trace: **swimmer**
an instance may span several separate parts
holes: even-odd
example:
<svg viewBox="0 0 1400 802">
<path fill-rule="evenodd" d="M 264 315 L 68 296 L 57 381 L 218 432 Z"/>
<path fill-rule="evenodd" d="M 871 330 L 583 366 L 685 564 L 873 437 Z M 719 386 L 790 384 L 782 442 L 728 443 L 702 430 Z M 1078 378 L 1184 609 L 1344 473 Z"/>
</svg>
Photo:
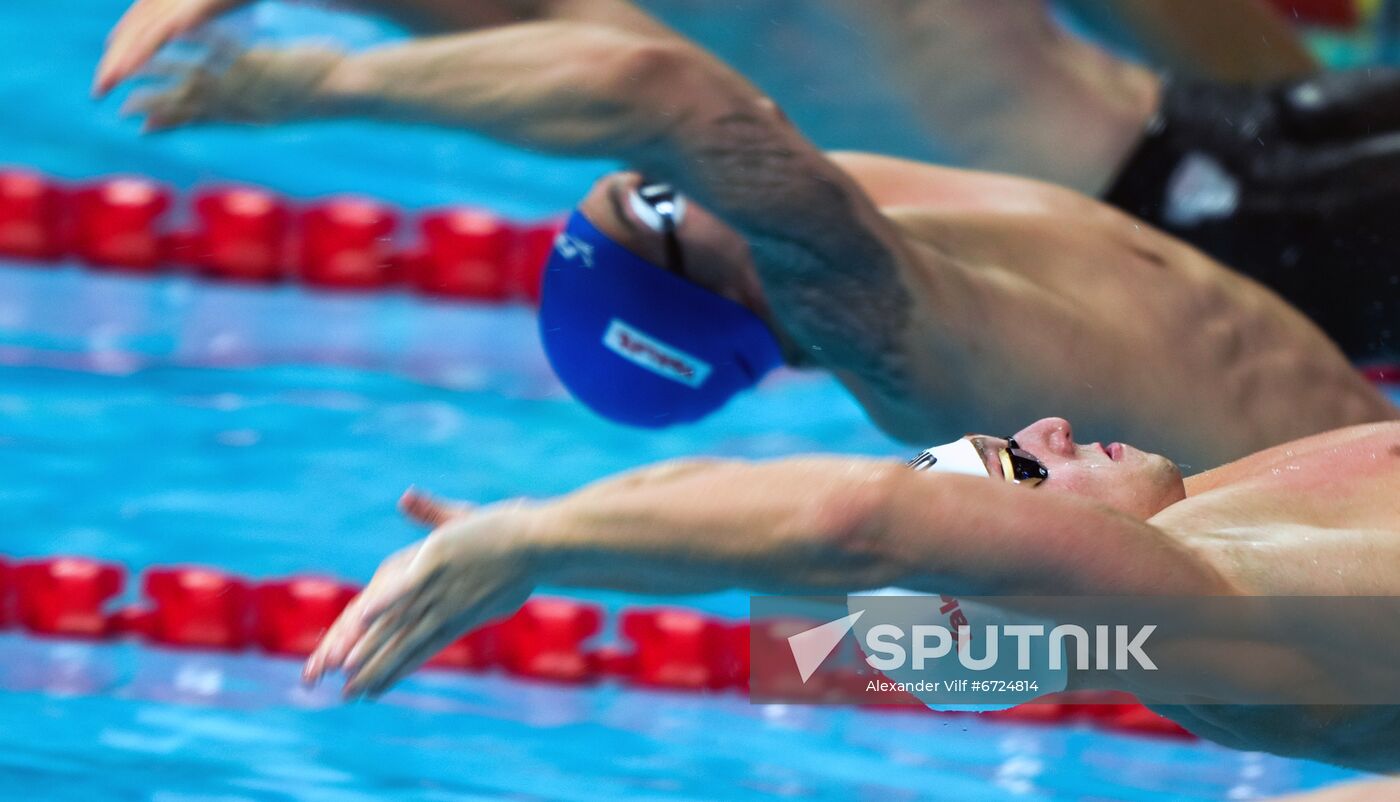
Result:
<svg viewBox="0 0 1400 802">
<path fill-rule="evenodd" d="M 670 463 L 607 479 L 555 500 L 508 502 L 472 510 L 409 492 L 402 505 L 408 516 L 434 530 L 426 539 L 392 556 L 334 625 L 305 666 L 308 682 L 343 668 L 348 698 L 377 697 L 461 633 L 514 610 L 540 585 L 671 595 L 743 589 L 766 594 L 831 595 L 887 586 L 958 596 L 1400 596 L 1400 422 L 1353 427 L 1281 445 L 1184 481 L 1172 460 L 1122 444 L 1080 443 L 1064 419 L 1050 418 L 1021 429 L 1010 439 L 972 435 L 930 453 L 948 461 L 971 455 L 954 473 L 911 470 L 903 463 L 822 455 L 758 463 L 715 461 Z M 1354 655 L 1374 654 L 1390 624 L 1360 619 L 1347 627 L 1301 627 L 1245 668 L 1213 639 L 1195 647 L 1189 672 L 1153 674 L 1126 687 L 1148 703 L 1184 692 L 1201 704 L 1159 709 L 1203 737 L 1237 748 L 1322 760 L 1378 772 L 1399 769 L 1400 707 L 1226 706 L 1239 683 L 1265 685 L 1326 658 L 1344 657 L 1339 671 L 1368 671 Z M 1387 664 L 1386 683 L 1400 683 Z"/>
<path fill-rule="evenodd" d="M 1061 30 L 1045 0 L 988 3 L 975 0 L 843 0 L 851 20 L 873 34 L 879 52 L 913 100 L 932 139 L 961 165 L 1045 179 L 1093 195 L 1168 232 L 1275 290 L 1315 321 L 1356 361 L 1400 360 L 1400 244 L 1391 222 L 1400 212 L 1400 113 L 1400 70 L 1376 67 L 1344 72 L 1320 71 L 1276 11 L 1255 0 L 1197 4 L 1160 0 L 1119 0 L 1109 3 L 1069 0 L 1068 7 L 1114 17 L 1138 29 L 1138 45 L 1167 62 L 1167 74 L 1125 60 Z M 1203 76 L 1186 62 L 1214 64 Z"/>
<path fill-rule="evenodd" d="M 1389 231 L 1400 197 L 1391 176 L 1400 166 L 1400 118 L 1386 111 L 1400 102 L 1400 71 L 1373 68 L 1347 73 L 1321 73 L 1298 35 L 1265 0 L 1221 0 L 1203 5 L 1164 0 L 1066 1 L 1060 3 L 1107 34 L 1123 33 L 1166 74 L 1129 62 L 1061 30 L 1046 0 L 829 0 L 852 24 L 869 32 L 937 148 L 963 167 L 1022 175 L 1067 186 L 1135 215 L 1268 286 L 1312 319 L 1357 363 L 1400 360 L 1400 283 L 1395 269 L 1400 243 Z M 474 28 L 515 20 L 559 19 L 604 24 L 657 40 L 677 35 L 625 0 L 486 0 L 470 3 L 414 0 L 401 4 L 370 3 L 427 33 Z M 164 40 L 240 0 L 141 0 L 115 31 L 96 80 L 101 91 L 133 73 Z"/>
<path fill-rule="evenodd" d="M 1098 438 L 1131 440 L 1203 469 L 1284 441 L 1353 424 L 1396 418 L 1396 408 L 1358 375 L 1323 333 L 1266 289 L 1097 201 L 1052 185 L 866 155 L 824 154 L 803 138 L 771 101 L 731 69 L 676 37 L 642 36 L 613 26 L 554 20 L 493 27 L 348 55 L 320 48 L 254 49 L 219 70 L 195 63 L 161 65 L 171 83 L 131 96 L 129 106 L 152 130 L 223 121 L 270 124 L 289 120 L 354 116 L 464 128 L 556 154 L 619 158 L 654 179 L 669 180 L 695 201 L 677 233 L 689 279 L 749 307 L 771 326 L 791 364 L 826 369 L 844 383 L 883 429 L 911 443 L 939 440 L 983 426 L 1006 430 L 1051 408 L 1067 412 Z M 666 265 L 666 238 L 642 221 L 628 198 L 642 180 L 632 173 L 604 179 L 583 203 L 582 213 L 601 232 L 653 265 Z M 149 0 L 134 7 L 113 38 L 111 57 L 129 66 L 128 37 L 150 44 L 175 30 L 156 22 L 178 2 Z"/>
</svg>

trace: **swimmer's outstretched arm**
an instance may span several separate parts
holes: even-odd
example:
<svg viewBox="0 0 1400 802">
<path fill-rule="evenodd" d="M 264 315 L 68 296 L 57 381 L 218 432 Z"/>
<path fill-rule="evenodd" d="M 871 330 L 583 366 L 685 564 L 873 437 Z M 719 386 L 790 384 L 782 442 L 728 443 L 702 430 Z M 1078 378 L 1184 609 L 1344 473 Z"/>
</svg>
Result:
<svg viewBox="0 0 1400 802">
<path fill-rule="evenodd" d="M 671 35 L 668 28 L 626 0 L 345 0 L 344 6 L 382 15 L 420 34 L 467 30 L 533 20 L 553 19 L 597 23 L 654 36 Z M 178 37 L 191 32 L 219 16 L 252 2 L 252 0 L 136 0 L 112 29 L 94 77 L 93 94 L 99 97 L 143 69 L 160 48 Z"/>
<path fill-rule="evenodd" d="M 267 123 L 310 118 L 360 117 L 465 128 L 517 144 L 564 155 L 616 158 L 653 177 L 670 181 L 744 235 L 754 256 L 768 302 L 792 341 L 805 348 L 812 364 L 830 368 L 891 408 L 915 408 L 927 420 L 927 396 L 956 397 L 955 371 L 967 358 L 954 343 L 928 360 L 943 368 L 935 373 L 908 363 L 914 296 L 951 299 L 959 292 L 952 277 L 915 262 L 905 241 L 853 180 L 799 133 L 763 93 L 709 55 L 679 39 L 640 36 L 613 28 L 567 22 L 536 22 L 422 41 L 349 55 L 309 48 L 249 51 L 223 71 L 198 68 L 181 72 L 166 88 L 133 96 L 127 112 L 144 115 L 152 130 L 216 121 Z M 910 387 L 917 382 L 937 385 L 916 402 Z"/>
<path fill-rule="evenodd" d="M 1230 592 L 1228 584 L 1209 562 L 1159 529 L 1065 494 L 1039 493 L 979 478 L 917 474 L 897 463 L 841 458 L 804 458 L 765 463 L 695 462 L 667 464 L 606 480 L 552 502 L 502 504 L 475 512 L 448 510 L 413 492 L 405 497 L 405 512 L 436 529 L 427 539 L 391 557 L 326 635 L 305 669 L 309 682 L 342 667 L 348 674 L 346 696 L 378 695 L 466 630 L 514 611 L 539 585 L 586 587 L 665 595 L 699 593 L 738 588 L 769 593 L 847 593 L 890 585 L 928 592 L 1001 595 L 1117 594 L 1201 595 Z"/>
</svg>

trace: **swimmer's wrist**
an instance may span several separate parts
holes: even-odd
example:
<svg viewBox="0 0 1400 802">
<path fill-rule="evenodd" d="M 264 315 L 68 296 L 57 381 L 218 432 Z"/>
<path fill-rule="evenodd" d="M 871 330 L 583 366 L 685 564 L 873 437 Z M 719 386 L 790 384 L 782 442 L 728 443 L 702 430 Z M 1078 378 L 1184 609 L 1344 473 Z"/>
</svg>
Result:
<svg viewBox="0 0 1400 802">
<path fill-rule="evenodd" d="M 324 74 L 312 93 L 311 103 L 322 116 L 350 115 L 364 109 L 377 98 L 382 98 L 385 91 L 385 81 L 377 75 L 373 65 L 342 53 Z"/>
<path fill-rule="evenodd" d="M 588 555 L 600 553 L 596 539 L 590 536 L 585 517 L 579 515 L 566 498 L 541 504 L 520 507 L 512 513 L 511 535 L 520 560 L 529 575 L 537 582 L 564 581 Z"/>
</svg>

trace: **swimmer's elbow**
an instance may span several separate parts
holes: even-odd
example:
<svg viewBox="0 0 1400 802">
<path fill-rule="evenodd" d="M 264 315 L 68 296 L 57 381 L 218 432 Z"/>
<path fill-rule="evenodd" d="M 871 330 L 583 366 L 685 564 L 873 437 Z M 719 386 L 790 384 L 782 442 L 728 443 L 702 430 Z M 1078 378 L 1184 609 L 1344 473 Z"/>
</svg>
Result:
<svg viewBox="0 0 1400 802">
<path fill-rule="evenodd" d="M 654 130 L 657 137 L 680 132 L 679 126 L 711 110 L 727 113 L 738 107 L 762 110 L 772 106 L 761 93 L 736 74 L 717 64 L 711 56 L 686 42 L 673 39 L 636 39 L 619 48 L 605 60 L 593 79 L 601 83 L 601 94 L 638 115 L 636 126 Z M 774 120 L 786 119 L 773 106 Z M 707 126 L 690 126 L 697 132 Z"/>
<path fill-rule="evenodd" d="M 691 70 L 695 60 L 694 49 L 678 41 L 646 39 L 637 41 L 620 50 L 611 65 L 612 77 L 632 89 L 658 84 L 664 85 L 671 83 L 687 74 Z"/>
<path fill-rule="evenodd" d="M 677 99 L 686 97 L 681 91 L 694 83 L 693 76 L 699 70 L 694 50 L 677 41 L 643 39 L 630 41 L 619 47 L 598 65 L 594 77 L 604 96 L 627 101 L 640 108 L 659 109 L 675 105 Z"/>
</svg>

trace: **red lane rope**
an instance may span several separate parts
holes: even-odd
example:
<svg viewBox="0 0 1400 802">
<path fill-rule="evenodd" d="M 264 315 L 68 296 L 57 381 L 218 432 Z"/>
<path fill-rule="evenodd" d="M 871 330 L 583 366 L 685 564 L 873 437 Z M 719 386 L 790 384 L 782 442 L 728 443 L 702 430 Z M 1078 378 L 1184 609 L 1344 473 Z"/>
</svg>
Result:
<svg viewBox="0 0 1400 802">
<path fill-rule="evenodd" d="M 563 221 L 512 222 L 485 210 L 468 207 L 441 208 L 417 215 L 414 242 L 403 234 L 411 215 L 369 198 L 344 195 L 298 205 L 268 189 L 237 185 L 214 185 L 196 189 L 186 201 L 178 198 L 174 188 L 146 178 L 125 176 L 66 184 L 32 170 L 0 168 L 0 257 L 42 265 L 73 257 L 94 269 L 144 275 L 183 270 L 211 280 L 270 285 L 293 280 L 315 289 L 363 292 L 404 288 L 426 296 L 481 303 L 538 302 L 543 270 Z M 1378 383 L 1400 383 L 1400 364 L 1365 367 L 1366 376 Z M 169 223 L 173 212 L 183 212 L 189 222 L 179 227 Z"/>
<path fill-rule="evenodd" d="M 126 588 L 127 571 L 120 565 L 79 557 L 54 557 L 9 563 L 0 557 L 0 627 L 13 626 L 40 637 L 102 641 L 128 637 L 153 646 L 194 650 L 236 652 L 250 650 L 284 657 L 306 657 L 359 588 L 330 577 L 304 576 L 255 581 L 211 568 L 185 566 L 148 568 L 140 577 L 140 602 L 114 605 Z M 615 623 L 620 642 L 595 648 L 588 643 L 604 628 L 606 613 L 599 605 L 570 599 L 535 597 L 513 615 L 464 635 L 427 663 L 433 669 L 466 672 L 498 670 L 519 678 L 576 684 L 612 681 L 633 687 L 698 692 L 744 691 L 749 684 L 751 637 L 773 642 L 773 648 L 785 648 L 782 624 L 754 633 L 747 622 L 726 621 L 684 608 L 638 608 L 621 611 Z M 1036 703 L 985 716 L 1027 723 L 1086 723 L 1121 732 L 1190 738 L 1190 734 L 1124 695 L 1091 694 L 1065 698 L 1064 703 Z M 922 707 L 890 708 L 923 711 Z"/>
<path fill-rule="evenodd" d="M 360 292 L 406 288 L 426 296 L 486 303 L 538 302 L 544 267 L 563 221 L 511 222 L 486 210 L 464 207 L 433 209 L 416 217 L 417 241 L 406 245 L 403 222 L 412 216 L 373 199 L 345 195 L 299 205 L 265 188 L 219 184 L 196 189 L 187 201 L 180 201 L 172 187 L 142 177 L 118 177 L 66 184 L 28 169 L 0 169 L 0 256 L 41 265 L 72 257 L 97 270 L 153 275 L 181 269 L 212 280 L 262 284 L 298 281 L 312 288 Z M 1400 365 L 1365 367 L 1366 376 L 1378 383 L 1400 383 Z M 183 226 L 170 226 L 171 211 L 184 210 L 190 222 Z"/>
<path fill-rule="evenodd" d="M 144 274 L 186 269 L 209 279 L 264 284 L 293 280 L 322 289 L 361 291 L 406 288 L 430 296 L 480 302 L 537 302 L 543 268 L 561 225 L 560 221 L 513 222 L 481 209 L 459 207 L 431 210 L 416 217 L 416 242 L 406 242 L 404 221 L 410 216 L 374 199 L 341 195 L 299 205 L 265 188 L 229 185 L 207 186 L 183 200 L 167 185 L 142 177 L 118 177 L 66 184 L 28 169 L 0 169 L 0 256 L 40 264 L 74 257 L 94 269 Z M 189 219 L 183 226 L 170 223 L 177 214 Z"/>
<path fill-rule="evenodd" d="M 1363 22 L 1363 14 L 1358 0 L 1271 0 L 1272 5 L 1288 18 L 1302 24 L 1349 30 L 1357 28 Z"/>
</svg>

